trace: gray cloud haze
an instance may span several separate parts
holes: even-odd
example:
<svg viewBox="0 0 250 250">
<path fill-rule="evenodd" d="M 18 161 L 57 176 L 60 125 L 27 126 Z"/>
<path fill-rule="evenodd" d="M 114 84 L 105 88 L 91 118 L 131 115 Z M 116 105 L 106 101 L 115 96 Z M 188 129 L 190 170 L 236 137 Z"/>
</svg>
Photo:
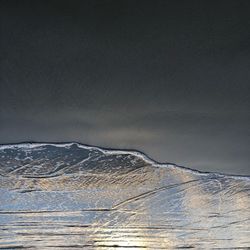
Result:
<svg viewBox="0 0 250 250">
<path fill-rule="evenodd" d="M 1 1 L 1 46 L 0 113 L 0 143 L 11 143 L 25 141 L 74 141 L 106 147 L 137 149 L 146 153 L 153 159 L 163 162 L 171 162 L 204 171 L 214 171 L 238 174 L 250 174 L 250 111 L 250 70 L 250 21 L 249 17 L 250 5 L 248 1 L 183 1 L 25 1 Z"/>
</svg>

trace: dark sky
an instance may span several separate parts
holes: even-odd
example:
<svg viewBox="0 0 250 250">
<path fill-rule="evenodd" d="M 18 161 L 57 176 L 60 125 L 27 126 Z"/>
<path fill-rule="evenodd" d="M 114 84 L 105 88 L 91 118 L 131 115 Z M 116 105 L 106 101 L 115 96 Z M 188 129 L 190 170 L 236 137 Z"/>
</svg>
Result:
<svg viewBox="0 0 250 250">
<path fill-rule="evenodd" d="M 104 147 L 137 149 L 146 153 L 153 159 L 163 162 L 170 162 L 201 170 L 250 175 L 250 0 L 222 1 L 159 1 L 124 1 L 93 0 L 85 1 L 26 1 L 0 0 L 1 24 L 0 135 L 0 143 L 11 143 L 25 141 L 75 141 Z"/>
</svg>

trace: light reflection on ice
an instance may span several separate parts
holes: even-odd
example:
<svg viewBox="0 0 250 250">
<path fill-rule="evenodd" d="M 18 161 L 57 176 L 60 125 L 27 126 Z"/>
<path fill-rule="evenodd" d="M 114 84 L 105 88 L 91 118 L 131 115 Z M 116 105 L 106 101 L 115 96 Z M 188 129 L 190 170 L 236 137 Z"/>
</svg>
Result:
<svg viewBox="0 0 250 250">
<path fill-rule="evenodd" d="M 203 174 L 175 166 L 154 163 L 138 152 L 120 151 L 111 151 L 75 144 L 21 144 L 0 146 L 0 244 L 0 248 L 34 248 L 43 249 L 70 248 L 110 249 L 114 248 L 125 249 L 135 249 L 198 248 L 229 248 L 250 247 L 250 222 L 250 179 L 246 177 L 235 177 L 216 174 Z"/>
</svg>

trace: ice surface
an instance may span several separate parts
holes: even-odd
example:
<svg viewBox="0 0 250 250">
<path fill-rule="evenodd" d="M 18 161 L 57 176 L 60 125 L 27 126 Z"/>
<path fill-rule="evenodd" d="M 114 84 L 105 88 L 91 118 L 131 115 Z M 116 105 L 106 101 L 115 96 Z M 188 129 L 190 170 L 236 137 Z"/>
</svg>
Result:
<svg viewBox="0 0 250 250">
<path fill-rule="evenodd" d="M 208 249 L 215 248 L 245 248 L 250 247 L 250 177 L 235 177 L 212 173 L 201 173 L 169 164 L 158 164 L 139 152 L 106 150 L 94 147 L 88 147 L 77 143 L 63 144 L 33 144 L 0 145 L 0 249 L 30 248 L 43 249 L 69 249 L 76 248 L 83 249 L 157 249 L 186 248 Z"/>
</svg>

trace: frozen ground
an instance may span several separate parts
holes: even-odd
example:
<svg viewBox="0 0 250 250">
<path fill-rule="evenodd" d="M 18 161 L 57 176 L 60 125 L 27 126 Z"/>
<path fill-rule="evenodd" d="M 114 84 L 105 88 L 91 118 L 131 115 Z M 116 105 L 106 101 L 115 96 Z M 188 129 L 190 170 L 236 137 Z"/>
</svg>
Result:
<svg viewBox="0 0 250 250">
<path fill-rule="evenodd" d="M 13 249 L 20 248 L 43 249 L 147 249 L 195 248 L 200 249 L 223 248 L 230 249 L 250 247 L 250 177 L 237 177 L 211 173 L 200 173 L 169 164 L 158 164 L 139 152 L 106 150 L 74 143 L 64 144 L 33 144 L 0 145 L 0 249 Z"/>
</svg>

